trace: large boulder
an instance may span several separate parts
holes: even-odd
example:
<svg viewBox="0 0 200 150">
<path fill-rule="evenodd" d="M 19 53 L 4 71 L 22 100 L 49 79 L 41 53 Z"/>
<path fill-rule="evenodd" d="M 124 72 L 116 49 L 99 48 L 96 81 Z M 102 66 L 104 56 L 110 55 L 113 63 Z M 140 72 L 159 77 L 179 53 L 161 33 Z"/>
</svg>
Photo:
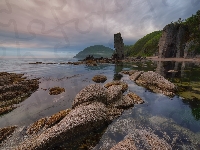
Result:
<svg viewBox="0 0 200 150">
<path fill-rule="evenodd" d="M 152 71 L 147 71 L 149 72 L 145 72 L 142 74 L 140 76 L 136 81 L 137 84 L 143 86 L 148 89 L 153 91 L 154 92 L 163 94 L 168 96 L 172 96 L 174 95 L 176 90 L 176 86 L 172 83 L 164 78 L 164 77 L 159 74 Z"/>
<path fill-rule="evenodd" d="M 50 128 L 46 130 L 38 136 L 33 137 L 24 141 L 17 146 L 16 149 L 21 150 L 25 149 L 34 150 L 52 149 L 57 146 L 62 144 L 64 141 L 73 140 L 80 135 L 84 135 L 93 130 L 96 130 L 101 127 L 107 125 L 108 122 L 110 122 L 110 118 L 114 119 L 112 118 L 113 114 L 116 115 L 116 111 L 115 113 L 111 113 L 106 107 L 103 103 L 98 102 L 94 102 L 90 104 L 85 106 L 83 105 L 78 106 L 74 109 L 71 110 L 68 115 L 67 115 L 57 124 Z M 120 113 L 122 112 L 117 112 Z"/>
<path fill-rule="evenodd" d="M 74 108 L 79 105 L 85 103 L 86 105 L 95 101 L 97 102 L 101 102 L 105 104 L 107 103 L 107 90 L 100 85 L 98 84 L 91 84 L 87 86 L 78 93 L 75 98 L 72 105 L 72 108 Z"/>
</svg>

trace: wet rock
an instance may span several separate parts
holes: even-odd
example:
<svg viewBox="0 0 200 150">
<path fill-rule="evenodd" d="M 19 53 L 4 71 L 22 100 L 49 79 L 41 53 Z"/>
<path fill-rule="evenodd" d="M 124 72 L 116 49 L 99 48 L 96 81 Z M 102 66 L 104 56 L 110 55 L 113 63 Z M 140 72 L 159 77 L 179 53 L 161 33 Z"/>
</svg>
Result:
<svg viewBox="0 0 200 150">
<path fill-rule="evenodd" d="M 122 92 L 125 92 L 128 88 L 128 84 L 122 81 L 119 81 L 115 80 L 117 81 L 113 81 L 105 84 L 104 87 L 107 88 L 108 88 L 113 85 L 122 85 Z"/>
<path fill-rule="evenodd" d="M 108 92 L 107 96 L 108 94 L 107 103 L 109 104 L 120 100 L 121 98 L 122 100 L 122 85 L 113 85 L 109 87 L 108 86 L 107 94 Z"/>
<path fill-rule="evenodd" d="M 175 95 L 176 87 L 174 84 L 167 80 L 162 76 L 157 73 L 156 73 L 152 71 L 147 71 L 149 72 L 144 72 L 136 81 L 137 84 L 140 85 L 144 86 L 144 87 L 153 91 L 154 92 L 163 94 L 168 96 L 172 96 Z"/>
<path fill-rule="evenodd" d="M 107 79 L 108 78 L 104 75 L 95 75 L 92 79 L 94 82 L 99 83 L 104 83 Z"/>
<path fill-rule="evenodd" d="M 124 71 L 126 70 L 122 71 L 121 72 L 121 73 L 126 74 L 128 74 L 130 76 L 139 70 L 132 70 Z"/>
<path fill-rule="evenodd" d="M 120 149 L 132 149 L 136 150 L 145 149 L 157 149 L 168 150 L 172 150 L 172 148 L 164 139 L 160 139 L 158 136 L 153 133 L 149 132 L 145 130 L 141 130 L 135 129 L 133 133 L 126 136 L 125 136 L 124 140 L 123 140 L 116 145 L 112 148 L 111 149 L 111 150 Z"/>
<path fill-rule="evenodd" d="M 113 107 L 120 109 L 126 109 L 134 106 L 134 101 L 135 100 L 131 99 L 127 94 L 123 96 L 120 100 L 116 101 L 113 105 Z"/>
<path fill-rule="evenodd" d="M 17 127 L 18 126 L 12 126 L 8 127 L 0 128 L 0 143 L 4 140 L 10 135 L 14 132 Z"/>
<path fill-rule="evenodd" d="M 139 78 L 142 73 L 144 73 L 144 71 L 136 71 L 136 72 L 132 74 L 129 78 L 131 79 L 129 80 L 135 81 Z"/>
<path fill-rule="evenodd" d="M 35 122 L 29 126 L 26 132 L 28 135 L 37 133 L 43 129 L 43 128 L 45 129 L 51 127 L 57 123 L 65 117 L 71 110 L 69 109 L 65 110 L 63 110 L 49 117 L 42 118 Z"/>
<path fill-rule="evenodd" d="M 87 86 L 78 93 L 75 98 L 72 105 L 72 108 L 74 108 L 79 105 L 84 103 L 88 104 L 94 102 L 94 101 L 99 102 L 101 102 L 105 104 L 107 103 L 107 93 L 106 89 L 97 84 L 92 84 Z"/>
<path fill-rule="evenodd" d="M 82 105 L 81 106 L 77 106 L 76 108 L 71 110 L 68 115 L 63 118 L 59 123 L 50 128 L 46 130 L 38 136 L 24 141 L 17 146 L 16 149 L 20 150 L 25 149 L 35 150 L 35 149 L 39 150 L 40 149 L 46 149 L 48 148 L 53 149 L 56 145 L 60 145 L 62 142 L 74 139 L 76 139 L 77 136 L 85 134 L 92 130 L 95 130 L 104 126 L 110 121 L 109 119 L 109 115 L 111 115 L 104 104 L 99 102 L 95 102 L 86 106 Z"/>
<path fill-rule="evenodd" d="M 57 95 L 63 93 L 61 92 L 65 92 L 65 89 L 60 87 L 54 87 L 49 89 L 49 94 L 52 95 Z"/>
<path fill-rule="evenodd" d="M 14 109 L 15 107 L 12 105 L 17 104 L 23 100 L 39 88 L 39 83 L 38 79 L 27 79 L 27 77 L 23 77 L 24 74 L 9 73 L 5 72 L 0 72 L 0 80 L 2 84 L 0 87 L 0 115 L 3 114 L 4 114 Z"/>
<path fill-rule="evenodd" d="M 116 145 L 109 150 L 137 150 L 137 148 L 136 148 L 134 140 L 130 138 L 128 138 L 124 139 L 124 140 L 120 142 Z"/>
<path fill-rule="evenodd" d="M 141 104 L 145 102 L 139 97 L 139 96 L 132 92 L 130 92 L 126 95 L 129 96 L 134 102 L 134 104 Z"/>
</svg>

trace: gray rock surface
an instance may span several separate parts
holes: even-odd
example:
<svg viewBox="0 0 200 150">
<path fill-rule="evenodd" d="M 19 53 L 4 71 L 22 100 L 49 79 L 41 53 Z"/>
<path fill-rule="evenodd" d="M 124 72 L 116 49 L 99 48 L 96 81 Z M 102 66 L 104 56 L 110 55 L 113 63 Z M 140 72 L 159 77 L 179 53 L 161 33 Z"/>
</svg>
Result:
<svg viewBox="0 0 200 150">
<path fill-rule="evenodd" d="M 189 31 L 187 26 L 178 24 L 179 23 L 172 23 L 170 24 L 169 24 L 164 27 L 162 35 L 159 41 L 159 57 L 162 58 L 166 58 L 175 57 L 179 58 L 184 56 L 184 52 L 185 44 L 188 40 L 189 36 Z"/>
</svg>

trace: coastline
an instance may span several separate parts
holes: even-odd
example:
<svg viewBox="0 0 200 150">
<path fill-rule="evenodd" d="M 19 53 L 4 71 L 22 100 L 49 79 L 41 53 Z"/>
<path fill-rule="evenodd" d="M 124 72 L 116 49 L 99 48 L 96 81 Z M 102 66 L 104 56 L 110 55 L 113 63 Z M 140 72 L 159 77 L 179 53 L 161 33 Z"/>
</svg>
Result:
<svg viewBox="0 0 200 150">
<path fill-rule="evenodd" d="M 154 61 L 170 61 L 185 62 L 187 61 L 192 62 L 200 62 L 200 58 L 188 58 L 190 59 L 182 58 L 159 58 L 156 56 L 154 57 L 146 57 L 146 59 Z"/>
</svg>

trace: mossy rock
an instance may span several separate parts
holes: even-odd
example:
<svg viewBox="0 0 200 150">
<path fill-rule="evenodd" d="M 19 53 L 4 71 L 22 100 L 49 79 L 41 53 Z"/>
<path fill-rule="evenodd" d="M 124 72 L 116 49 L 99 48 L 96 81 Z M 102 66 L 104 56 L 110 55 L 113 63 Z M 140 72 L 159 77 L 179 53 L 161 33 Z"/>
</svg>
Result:
<svg viewBox="0 0 200 150">
<path fill-rule="evenodd" d="M 50 89 L 49 92 L 50 95 L 57 95 L 63 93 L 61 92 L 65 92 L 65 89 L 60 87 L 54 87 Z"/>
<path fill-rule="evenodd" d="M 99 83 L 104 83 L 107 79 L 108 78 L 104 75 L 95 75 L 92 79 L 94 82 Z"/>
</svg>

